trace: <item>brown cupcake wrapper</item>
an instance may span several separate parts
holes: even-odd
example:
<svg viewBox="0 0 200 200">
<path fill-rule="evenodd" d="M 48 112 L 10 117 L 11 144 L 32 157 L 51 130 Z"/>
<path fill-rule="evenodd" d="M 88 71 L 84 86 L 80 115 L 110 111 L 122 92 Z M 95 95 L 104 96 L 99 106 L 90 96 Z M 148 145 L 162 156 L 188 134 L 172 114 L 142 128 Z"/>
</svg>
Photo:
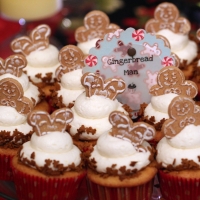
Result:
<svg viewBox="0 0 200 200">
<path fill-rule="evenodd" d="M 65 178 L 59 177 L 61 178 L 54 177 L 46 178 L 30 175 L 22 172 L 14 168 L 13 169 L 13 173 L 14 181 L 16 189 L 17 196 L 19 200 L 31 200 L 35 199 L 50 200 L 75 200 L 78 193 L 79 188 L 83 179 L 85 178 L 86 172 L 81 173 L 75 178 Z"/>
<path fill-rule="evenodd" d="M 176 177 L 164 172 L 161 170 L 159 170 L 158 175 L 160 185 L 160 189 L 162 194 L 162 197 L 166 200 L 199 200 L 200 198 L 200 179 L 190 179 L 178 177 Z"/>
<path fill-rule="evenodd" d="M 105 187 L 101 185 L 99 185 L 91 181 L 87 178 L 87 184 L 89 200 L 112 200 L 110 199 L 117 200 L 132 200 L 130 199 L 139 200 L 150 200 L 151 198 L 152 193 L 153 189 L 153 184 L 154 180 L 152 180 L 146 183 L 147 184 L 140 185 L 136 187 L 117 187 L 119 188 L 113 187 Z"/>
</svg>

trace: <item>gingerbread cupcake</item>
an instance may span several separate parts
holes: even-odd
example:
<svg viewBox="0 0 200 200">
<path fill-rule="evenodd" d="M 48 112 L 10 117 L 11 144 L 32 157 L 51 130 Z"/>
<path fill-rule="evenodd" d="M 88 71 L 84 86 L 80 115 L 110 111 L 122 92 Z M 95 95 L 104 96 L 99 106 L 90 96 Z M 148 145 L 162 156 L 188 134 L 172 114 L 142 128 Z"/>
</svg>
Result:
<svg viewBox="0 0 200 200">
<path fill-rule="evenodd" d="M 184 74 L 180 69 L 176 67 L 171 66 L 169 67 L 165 67 L 161 69 L 158 73 L 157 78 L 157 84 L 153 85 L 150 89 L 149 91 L 152 96 L 151 98 L 151 102 L 148 104 L 142 104 L 141 107 L 139 114 L 141 118 L 140 119 L 140 120 L 155 126 L 156 131 L 156 135 L 153 142 L 157 143 L 160 139 L 164 136 L 161 131 L 162 125 L 165 121 L 165 120 L 169 118 L 168 111 L 168 109 L 169 105 L 173 98 L 179 95 L 184 95 L 188 97 L 193 98 L 196 96 L 198 91 L 195 83 L 189 80 L 185 80 Z"/>
<path fill-rule="evenodd" d="M 34 132 L 29 142 L 24 143 L 19 150 L 17 155 L 12 159 L 11 165 L 18 199 L 42 199 L 46 200 L 61 199 L 74 200 L 76 198 L 80 184 L 86 174 L 83 163 L 80 150 L 73 144 L 73 140 L 66 130 L 70 127 L 68 125 L 73 119 L 73 114 L 69 108 L 62 108 L 55 111 L 50 115 L 46 112 L 42 111 L 34 111 L 29 115 L 28 122 L 34 128 Z"/>
<path fill-rule="evenodd" d="M 84 55 L 82 51 L 77 47 L 73 45 L 67 45 L 60 50 L 59 55 L 59 61 L 61 65 L 57 68 L 56 72 L 56 76 L 58 83 L 58 87 L 57 85 L 56 90 L 52 95 L 51 103 L 54 109 L 55 108 L 67 107 L 71 105 L 69 104 L 73 104 L 77 97 L 85 90 L 82 84 L 81 85 L 82 69 L 84 66 Z"/>
<path fill-rule="evenodd" d="M 55 76 L 55 71 L 59 65 L 58 58 L 59 50 L 54 45 L 50 44 L 50 40 L 51 30 L 49 26 L 45 24 L 41 24 L 35 28 L 30 32 L 29 36 L 24 36 L 14 39 L 11 43 L 11 48 L 13 52 L 22 54 L 26 57 L 27 61 L 27 65 L 25 70 L 30 79 L 34 84 L 38 85 L 44 94 L 44 95 L 48 96 L 50 91 L 49 92 L 49 88 L 52 88 Z"/>
<path fill-rule="evenodd" d="M 171 47 L 171 51 L 176 54 L 179 58 L 181 62 L 180 67 L 183 71 L 185 74 L 186 79 L 188 79 L 192 77 L 195 69 L 193 62 L 196 61 L 197 56 L 198 48 L 197 44 L 194 38 L 190 36 L 191 25 L 187 18 L 181 17 L 178 9 L 174 4 L 166 2 L 159 4 L 156 8 L 154 12 L 154 18 L 147 21 L 145 26 L 145 30 L 150 33 L 153 33 L 157 35 L 161 35 L 167 38 L 169 42 Z"/>
<path fill-rule="evenodd" d="M 154 159 L 154 151 L 150 144 L 146 140 L 152 140 L 155 134 L 155 128 L 143 122 L 133 122 L 130 117 L 119 111 L 114 111 L 109 116 L 109 120 L 112 126 L 111 129 L 105 132 L 99 137 L 96 145 L 90 155 L 88 161 L 88 169 L 87 173 L 89 200 L 113 199 L 118 200 L 122 199 L 124 200 L 133 199 L 137 200 L 146 199 L 151 199 L 154 178 L 157 172 L 156 163 Z"/>
<path fill-rule="evenodd" d="M 156 159 L 160 166 L 159 173 L 160 188 L 164 199 L 172 200 L 177 199 L 186 200 L 190 199 L 195 200 L 199 199 L 200 191 L 199 185 L 200 179 L 200 162 L 199 158 L 200 144 L 200 139 L 199 135 L 200 127 L 200 109 L 191 98 L 183 96 L 176 96 L 171 102 L 168 109 L 169 119 L 164 122 L 162 129 L 164 136 L 159 142 L 157 146 L 157 152 Z"/>
<path fill-rule="evenodd" d="M 71 108 L 74 115 L 74 120 L 69 124 L 71 125 L 70 132 L 74 140 L 75 144 L 83 151 L 91 148 L 96 142 L 99 136 L 103 133 L 111 128 L 111 125 L 108 119 L 110 113 L 116 110 L 124 112 L 128 115 L 129 113 L 125 110 L 127 106 L 123 106 L 116 98 L 116 96 L 124 91 L 126 87 L 125 82 L 121 79 L 116 78 L 108 79 L 104 81 L 102 77 L 96 74 L 92 73 L 84 73 L 81 79 L 82 84 L 85 88 L 85 92 L 79 95 L 75 101 L 74 106 Z"/>
<path fill-rule="evenodd" d="M 18 149 L 24 142 L 29 141 L 33 131 L 32 127 L 27 123 L 27 116 L 31 111 L 33 107 L 33 104 L 31 100 L 24 96 L 23 88 L 17 80 L 10 78 L 5 78 L 0 80 L 0 91 L 1 89 L 0 98 L 0 180 L 12 180 L 12 175 L 10 167 L 10 161 L 13 156 L 16 155 Z"/>
<path fill-rule="evenodd" d="M 84 18 L 84 25 L 80 27 L 77 28 L 75 32 L 75 39 L 77 43 L 77 45 L 82 51 L 85 55 L 88 55 L 91 48 L 96 46 L 97 41 L 98 41 L 104 38 L 104 37 L 107 33 L 114 32 L 119 29 L 119 26 L 110 22 L 109 18 L 104 12 L 97 10 L 96 10 L 89 12 Z"/>
</svg>

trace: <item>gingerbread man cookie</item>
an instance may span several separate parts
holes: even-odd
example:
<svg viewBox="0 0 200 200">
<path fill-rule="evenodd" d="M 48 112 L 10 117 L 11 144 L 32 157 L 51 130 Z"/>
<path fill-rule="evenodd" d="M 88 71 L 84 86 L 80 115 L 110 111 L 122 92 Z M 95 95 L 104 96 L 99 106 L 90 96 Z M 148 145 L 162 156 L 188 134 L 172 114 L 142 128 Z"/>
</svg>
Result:
<svg viewBox="0 0 200 200">
<path fill-rule="evenodd" d="M 28 122 L 33 128 L 35 132 L 38 136 L 41 136 L 53 131 L 65 132 L 66 130 L 67 125 L 73 120 L 73 114 L 70 109 L 66 108 L 56 109 L 50 116 L 48 112 L 42 111 L 32 111 L 28 118 Z"/>
<path fill-rule="evenodd" d="M 143 141 L 146 140 L 152 140 L 155 135 L 155 131 L 154 127 L 150 125 L 143 122 L 139 122 L 133 123 L 133 122 L 130 117 L 119 111 L 113 111 L 109 116 L 109 120 L 112 125 L 112 129 L 110 133 L 110 135 L 111 135 L 118 138 L 131 142 L 134 147 L 135 147 L 137 151 L 143 151 L 147 150 L 142 146 Z"/>
<path fill-rule="evenodd" d="M 169 93 L 176 93 L 174 94 L 189 96 L 187 97 L 193 98 L 197 95 L 198 91 L 197 85 L 193 82 L 189 80 L 185 80 L 184 74 L 180 69 L 176 67 L 171 66 L 169 67 L 165 67 L 160 70 L 157 76 L 157 84 L 152 86 L 149 91 L 150 93 L 151 94 L 155 96 L 161 95 Z"/>
<path fill-rule="evenodd" d="M 184 128 L 185 127 L 191 124 L 194 124 L 195 126 L 200 125 L 200 107 L 197 105 L 195 103 L 191 98 L 184 96 L 180 95 L 180 96 L 175 97 L 171 102 L 169 106 L 168 113 L 170 118 L 164 122 L 163 126 L 162 127 L 162 131 L 165 135 L 167 138 L 171 138 L 175 136 L 183 130 Z"/>
<path fill-rule="evenodd" d="M 103 78 L 99 75 L 92 73 L 86 73 L 82 76 L 81 81 L 82 84 L 85 88 L 87 98 L 93 95 L 105 96 L 107 98 L 111 98 L 109 99 L 114 100 L 118 94 L 125 92 L 126 86 L 125 82 L 121 79 L 116 78 L 108 79 L 104 82 Z"/>
<path fill-rule="evenodd" d="M 17 80 L 10 78 L 5 78 L 1 80 L 0 81 L 0 105 L 3 106 L 7 106 L 15 108 L 18 113 L 23 114 L 25 115 L 30 113 L 32 109 L 33 105 L 31 100 L 26 97 L 22 96 L 24 95 L 23 89 L 21 85 Z"/>
<path fill-rule="evenodd" d="M 190 31 L 191 27 L 190 23 L 186 18 L 180 17 L 179 16 L 179 11 L 175 5 L 171 3 L 166 2 L 159 4 L 156 8 L 154 14 L 154 19 L 151 19 L 146 23 L 145 28 L 146 31 L 151 33 L 155 33 L 159 31 L 164 29 L 168 29 L 175 33 L 186 34 Z"/>
<path fill-rule="evenodd" d="M 56 74 L 56 78 L 60 81 L 60 79 L 62 76 L 62 75 L 71 71 L 77 70 L 78 69 L 82 69 L 84 66 L 84 55 L 82 51 L 77 47 L 73 45 L 67 45 L 60 50 L 58 58 L 61 65 L 61 66 L 58 67 L 55 73 Z"/>
<path fill-rule="evenodd" d="M 17 55 L 12 55 L 5 59 L 5 60 L 1 58 L 0 59 L 0 75 L 2 75 L 8 73 L 13 75 L 17 77 L 20 77 L 22 75 L 23 69 L 24 68 L 26 67 L 27 63 L 27 62 L 26 58 L 22 55 L 15 54 Z"/>
<path fill-rule="evenodd" d="M 49 45 L 49 39 L 51 32 L 51 30 L 49 26 L 45 24 L 43 24 L 36 27 L 36 28 L 32 30 L 29 36 L 24 36 L 14 39 L 11 43 L 11 49 L 16 53 L 21 53 L 26 56 L 30 54 L 32 52 L 36 50 L 41 50 L 46 49 Z"/>
<path fill-rule="evenodd" d="M 75 32 L 75 38 L 77 42 L 82 43 L 80 42 L 85 42 L 96 38 L 103 39 L 104 35 L 111 32 L 115 32 L 118 28 L 119 30 L 119 26 L 116 25 L 111 23 L 108 17 L 104 12 L 95 10 L 88 13 L 84 18 L 84 26 L 79 27 Z"/>
</svg>

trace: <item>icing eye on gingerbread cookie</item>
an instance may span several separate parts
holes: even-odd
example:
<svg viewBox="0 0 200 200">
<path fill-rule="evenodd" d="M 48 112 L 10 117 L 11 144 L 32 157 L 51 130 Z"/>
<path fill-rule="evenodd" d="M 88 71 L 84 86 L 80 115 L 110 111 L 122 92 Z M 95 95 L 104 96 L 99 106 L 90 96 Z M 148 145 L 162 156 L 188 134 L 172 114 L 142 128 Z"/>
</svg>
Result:
<svg viewBox="0 0 200 200">
<path fill-rule="evenodd" d="M 190 23 L 187 19 L 183 17 L 179 17 L 179 11 L 175 5 L 171 3 L 165 2 L 160 4 L 156 7 L 156 8 L 154 12 L 154 19 L 152 19 L 148 20 L 145 26 L 145 30 L 148 32 L 153 33 L 155 33 L 159 31 L 164 29 L 168 29 L 175 33 L 186 34 L 190 31 L 191 27 Z"/>
<path fill-rule="evenodd" d="M 149 91 L 150 93 L 151 94 L 155 96 L 161 95 L 169 93 L 176 93 L 174 94 L 189 96 L 187 97 L 193 98 L 197 95 L 198 91 L 197 85 L 193 82 L 189 80 L 185 80 L 185 78 L 184 74 L 180 69 L 176 67 L 171 66 L 169 67 L 165 67 L 160 70 L 157 76 L 157 84 L 152 86 Z"/>
<path fill-rule="evenodd" d="M 57 131 L 61 132 L 65 132 L 66 130 L 67 125 L 73 120 L 73 114 L 71 110 L 67 108 L 62 108 L 54 111 L 51 115 L 48 113 L 44 111 L 35 111 L 31 112 L 28 118 L 28 122 L 33 128 L 35 132 L 38 136 L 41 136 L 46 134 L 49 132 Z"/>
<path fill-rule="evenodd" d="M 33 105 L 31 100 L 26 97 L 22 96 L 24 95 L 23 89 L 21 85 L 17 80 L 10 78 L 5 78 L 1 80 L 0 81 L 0 105 L 2 106 L 6 106 L 13 107 L 18 113 L 23 114 L 25 115 L 30 113 L 32 109 Z"/>
<path fill-rule="evenodd" d="M 26 59 L 23 55 L 17 54 L 10 56 L 4 60 L 5 59 L 0 58 L 0 75 L 6 74 L 8 73 L 13 75 L 17 77 L 20 77 L 22 75 L 23 69 L 24 68 L 25 68 L 27 64 L 27 60 Z"/>
<path fill-rule="evenodd" d="M 180 95 L 180 96 L 175 97 L 171 102 L 168 109 L 168 113 L 170 118 L 165 121 L 162 127 L 162 131 L 165 135 L 167 138 L 171 138 L 175 136 L 181 132 L 185 127 L 191 124 L 194 124 L 195 126 L 200 125 L 200 107 L 194 103 L 196 102 L 191 99 L 191 98 L 184 96 Z"/>
<path fill-rule="evenodd" d="M 110 23 L 110 21 L 108 17 L 105 13 L 101 11 L 96 10 L 88 13 L 84 18 L 84 26 L 82 26 L 76 29 L 75 34 L 75 38 L 77 42 L 85 42 L 96 38 L 103 39 L 104 35 L 111 32 L 115 32 L 119 27 L 118 25 Z"/>
<path fill-rule="evenodd" d="M 153 126 L 150 125 L 143 122 L 135 122 L 134 124 L 130 117 L 119 111 L 113 111 L 109 116 L 109 120 L 112 125 L 112 130 L 110 131 L 110 135 L 112 135 L 114 137 L 121 138 L 119 139 L 125 140 L 131 142 L 134 147 L 135 147 L 137 151 L 146 151 L 145 147 L 143 146 L 142 145 L 143 141 L 146 140 L 151 140 L 153 139 L 155 134 L 155 130 Z"/>
<path fill-rule="evenodd" d="M 112 100 L 114 100 L 118 94 L 122 93 L 124 92 L 126 88 L 126 84 L 125 83 L 122 79 L 116 78 L 111 78 L 104 81 L 102 77 L 99 75 L 93 73 L 89 73 L 90 72 L 83 74 L 83 76 L 81 78 L 81 82 L 84 87 L 85 87 L 86 95 L 87 97 L 91 97 L 93 95 L 106 96 L 104 97 L 109 98 Z"/>
<path fill-rule="evenodd" d="M 84 55 L 82 51 L 77 47 L 73 45 L 67 45 L 60 50 L 59 54 L 58 59 L 61 65 L 57 68 L 56 73 L 55 71 L 56 77 L 59 81 L 63 74 L 79 69 L 81 69 L 85 66 L 84 61 Z"/>
<path fill-rule="evenodd" d="M 43 24 L 36 27 L 36 28 L 32 30 L 29 36 L 24 36 L 14 39 L 11 43 L 11 49 L 16 53 L 21 53 L 26 56 L 30 54 L 32 52 L 36 50 L 41 50 L 46 49 L 49 45 L 49 39 L 51 32 L 49 25 Z"/>
</svg>

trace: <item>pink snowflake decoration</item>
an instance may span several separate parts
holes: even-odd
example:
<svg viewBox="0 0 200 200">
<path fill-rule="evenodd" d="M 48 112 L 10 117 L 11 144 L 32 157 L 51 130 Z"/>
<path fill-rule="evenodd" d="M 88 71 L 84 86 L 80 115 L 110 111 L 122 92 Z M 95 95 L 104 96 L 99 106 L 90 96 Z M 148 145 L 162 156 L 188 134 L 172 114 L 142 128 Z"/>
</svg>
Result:
<svg viewBox="0 0 200 200">
<path fill-rule="evenodd" d="M 140 29 L 139 30 L 135 30 L 132 34 L 132 37 L 136 40 L 134 41 L 139 41 L 144 39 L 144 30 Z"/>
<path fill-rule="evenodd" d="M 97 64 L 97 57 L 92 55 L 88 55 L 86 59 L 85 60 L 86 64 L 90 67 L 96 66 Z"/>
<path fill-rule="evenodd" d="M 161 62 L 162 66 L 166 67 L 167 66 L 173 66 L 174 64 L 173 58 L 169 57 L 166 56 L 166 58 L 165 56 Z"/>
</svg>

